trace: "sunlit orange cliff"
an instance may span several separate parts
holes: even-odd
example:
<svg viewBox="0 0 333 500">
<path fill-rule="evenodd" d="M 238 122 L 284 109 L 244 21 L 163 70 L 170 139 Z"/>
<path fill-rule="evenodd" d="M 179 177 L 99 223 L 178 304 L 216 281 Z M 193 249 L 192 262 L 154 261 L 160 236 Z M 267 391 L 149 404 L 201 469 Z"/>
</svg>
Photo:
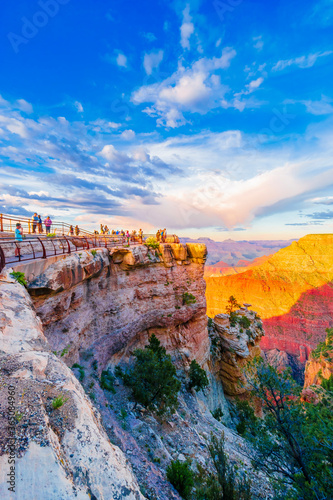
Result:
<svg viewBox="0 0 333 500">
<path fill-rule="evenodd" d="M 206 277 L 207 287 L 206 295 L 208 316 L 212 317 L 225 309 L 228 298 L 233 295 L 241 302 L 251 303 L 253 309 L 259 313 L 263 321 L 265 335 L 261 342 L 261 347 L 265 350 L 277 348 L 296 356 L 305 361 L 311 351 L 319 342 L 324 340 L 326 327 L 333 327 L 333 234 L 328 234 L 305 236 L 298 241 L 272 255 L 263 263 L 239 274 L 217 277 Z"/>
</svg>

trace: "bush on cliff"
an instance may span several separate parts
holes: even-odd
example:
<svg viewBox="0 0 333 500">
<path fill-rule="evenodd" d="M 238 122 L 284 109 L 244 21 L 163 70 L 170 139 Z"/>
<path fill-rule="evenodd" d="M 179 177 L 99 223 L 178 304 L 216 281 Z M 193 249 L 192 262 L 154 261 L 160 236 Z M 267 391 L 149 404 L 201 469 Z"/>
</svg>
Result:
<svg viewBox="0 0 333 500">
<path fill-rule="evenodd" d="M 196 491 L 196 500 L 250 500 L 253 498 L 251 492 L 251 482 L 245 475 L 238 477 L 235 468 L 230 461 L 225 449 L 225 440 L 223 432 L 220 441 L 212 434 L 211 442 L 208 448 L 215 468 L 216 473 L 208 474 L 206 470 L 199 466 L 199 474 L 196 479 L 197 484 Z"/>
<path fill-rule="evenodd" d="M 252 390 L 252 395 L 262 401 L 264 416 L 259 425 L 259 429 L 256 435 L 249 437 L 254 445 L 254 451 L 251 457 L 254 466 L 265 472 L 273 481 L 277 498 L 292 500 L 325 500 L 333 497 L 333 400 L 329 392 L 316 404 L 304 402 L 301 398 L 301 389 L 292 378 L 288 369 L 279 374 L 276 369 L 268 365 L 260 358 L 250 364 L 247 378 Z"/>
<path fill-rule="evenodd" d="M 135 360 L 134 367 L 126 373 L 123 377 L 125 384 L 131 387 L 134 400 L 150 410 L 161 416 L 174 413 L 178 405 L 178 401 L 177 396 L 181 386 L 180 382 L 176 377 L 176 369 L 171 360 L 171 356 L 167 354 L 165 348 L 161 346 L 157 337 L 153 334 L 149 340 L 149 344 L 145 346 L 145 349 L 138 349 L 134 352 Z"/>
<path fill-rule="evenodd" d="M 226 309 L 226 313 L 230 315 L 233 312 L 241 307 L 241 305 L 239 304 L 234 296 L 230 296 L 227 303 Z"/>
<path fill-rule="evenodd" d="M 188 386 L 189 390 L 194 389 L 197 391 L 202 390 L 209 385 L 209 381 L 206 373 L 205 370 L 200 367 L 196 360 L 192 360 L 191 365 L 190 363 L 189 378 L 189 382 Z"/>
<path fill-rule="evenodd" d="M 167 469 L 167 478 L 169 482 L 173 485 L 180 495 L 185 500 L 190 498 L 191 493 L 194 483 L 193 477 L 194 475 L 190 467 L 190 462 L 180 462 L 179 459 L 171 462 Z"/>
</svg>

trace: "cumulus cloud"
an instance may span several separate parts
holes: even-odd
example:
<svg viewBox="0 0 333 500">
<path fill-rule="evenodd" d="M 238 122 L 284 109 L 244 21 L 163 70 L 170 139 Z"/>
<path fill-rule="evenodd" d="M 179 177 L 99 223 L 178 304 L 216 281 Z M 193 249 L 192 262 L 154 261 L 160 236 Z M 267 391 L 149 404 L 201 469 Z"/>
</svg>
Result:
<svg viewBox="0 0 333 500">
<path fill-rule="evenodd" d="M 302 69 L 309 68 L 313 66 L 316 62 L 318 58 L 325 57 L 331 55 L 333 51 L 326 51 L 322 52 L 319 52 L 305 56 L 305 55 L 299 57 L 286 60 L 281 60 L 276 63 L 271 70 L 275 71 L 279 71 L 283 70 L 288 67 L 295 65 Z"/>
<path fill-rule="evenodd" d="M 116 62 L 118 66 L 126 68 L 127 66 L 127 58 L 124 54 L 120 53 L 117 55 Z"/>
<path fill-rule="evenodd" d="M 202 58 L 198 60 L 191 66 L 186 68 L 182 66 L 173 74 L 161 82 L 146 86 L 140 88 L 132 94 L 132 100 L 135 104 L 150 103 L 154 105 L 143 110 L 149 115 L 157 118 L 157 124 L 173 128 L 180 126 L 186 123 L 187 121 L 183 114 L 185 111 L 192 112 L 205 113 L 211 109 L 221 106 L 221 102 L 227 89 L 221 82 L 220 76 L 214 72 L 230 67 L 231 60 L 236 56 L 236 51 L 229 47 L 223 49 L 220 57 L 206 58 Z"/>
<path fill-rule="evenodd" d="M 121 138 L 124 140 L 129 141 L 134 139 L 135 137 L 135 132 L 133 130 L 129 129 L 130 130 L 126 130 L 121 133 Z"/>
<path fill-rule="evenodd" d="M 164 53 L 162 49 L 158 51 L 154 51 L 150 53 L 145 53 L 144 58 L 143 65 L 147 75 L 151 75 L 154 69 L 158 68 L 163 58 Z"/>
<path fill-rule="evenodd" d="M 187 4 L 183 12 L 183 22 L 180 28 L 181 40 L 181 46 L 185 49 L 190 49 L 190 43 L 189 41 L 191 36 L 194 32 L 194 24 L 190 21 L 192 21 L 192 19 L 190 15 L 190 6 L 191 5 Z"/>
<path fill-rule="evenodd" d="M 27 113 L 28 114 L 34 113 L 33 112 L 33 107 L 30 103 L 23 99 L 18 99 L 15 103 L 18 109 Z"/>
</svg>

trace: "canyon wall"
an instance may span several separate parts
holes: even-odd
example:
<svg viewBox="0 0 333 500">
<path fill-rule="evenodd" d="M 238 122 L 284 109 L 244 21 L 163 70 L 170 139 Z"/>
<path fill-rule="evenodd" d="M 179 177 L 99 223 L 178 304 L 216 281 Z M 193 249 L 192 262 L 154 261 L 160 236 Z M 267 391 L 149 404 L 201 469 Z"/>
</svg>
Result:
<svg viewBox="0 0 333 500">
<path fill-rule="evenodd" d="M 259 313 L 263 321 L 265 335 L 261 342 L 261 347 L 266 350 L 277 348 L 295 356 L 299 356 L 304 362 L 313 348 L 325 338 L 325 329 L 333 325 L 333 234 L 309 235 L 280 250 L 264 263 L 238 275 L 213 278 L 206 278 L 207 288 L 206 292 L 208 316 L 212 317 L 225 309 L 229 296 L 234 295 L 239 302 L 250 302 L 253 309 Z"/>
<path fill-rule="evenodd" d="M 0 332 L 0 498 L 23 500 L 68 499 L 88 500 L 92 498 L 105 499 L 143 500 L 138 484 L 124 455 L 119 448 L 111 443 L 101 423 L 99 415 L 88 399 L 81 385 L 68 367 L 52 353 L 27 291 L 7 274 L 2 274 L 0 284 L 1 325 Z M 51 401 L 62 395 L 66 401 L 62 407 L 54 411 Z M 7 490 L 11 486 L 9 474 L 11 466 L 14 470 L 15 492 Z"/>
<path fill-rule="evenodd" d="M 26 272 L 28 287 L 38 315 L 41 319 L 45 334 L 54 351 L 63 352 L 63 358 L 69 365 L 92 353 L 101 370 L 108 364 L 118 364 L 121 360 L 127 361 L 134 349 L 146 344 L 150 334 L 155 333 L 167 350 L 173 352 L 174 360 L 183 365 L 195 358 L 201 364 L 205 364 L 209 352 L 203 270 L 207 248 L 203 245 L 162 244 L 158 249 L 150 249 L 145 246 L 139 246 L 117 250 L 99 249 L 93 254 L 87 251 L 70 255 L 47 264 L 45 268 L 35 270 L 33 262 Z"/>
</svg>

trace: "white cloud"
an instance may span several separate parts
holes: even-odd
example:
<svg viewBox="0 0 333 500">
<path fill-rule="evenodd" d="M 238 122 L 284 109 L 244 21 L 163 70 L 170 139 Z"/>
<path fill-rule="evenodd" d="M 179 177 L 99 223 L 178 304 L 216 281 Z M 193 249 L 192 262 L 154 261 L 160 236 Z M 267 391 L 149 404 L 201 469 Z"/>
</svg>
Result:
<svg viewBox="0 0 333 500">
<path fill-rule="evenodd" d="M 309 68 L 313 66 L 316 62 L 318 58 L 327 56 L 332 55 L 333 51 L 327 51 L 323 52 L 319 52 L 305 56 L 304 55 L 299 57 L 287 60 L 281 60 L 276 63 L 273 67 L 273 71 L 279 71 L 283 70 L 288 67 L 295 65 L 302 69 Z"/>
<path fill-rule="evenodd" d="M 181 38 L 181 42 L 180 42 L 183 49 L 190 49 L 190 44 L 189 40 L 191 36 L 194 32 L 194 26 L 192 22 L 191 23 L 192 19 L 189 12 L 190 12 L 190 8 L 189 4 L 187 4 L 183 12 L 183 22 L 180 28 Z"/>
<path fill-rule="evenodd" d="M 325 96 L 322 96 L 321 100 L 317 101 L 302 101 L 302 102 L 306 107 L 307 111 L 311 114 L 315 115 L 319 115 L 332 114 L 333 112 L 333 99 L 331 99 Z"/>
<path fill-rule="evenodd" d="M 257 36 L 259 37 L 254 37 L 253 40 L 255 42 L 253 46 L 255 48 L 259 51 L 261 51 L 264 45 L 264 43 L 261 36 Z"/>
<path fill-rule="evenodd" d="M 17 100 L 15 104 L 16 104 L 17 108 L 29 114 L 33 113 L 33 108 L 31 104 L 25 100 L 24 99 L 20 99 L 18 100 Z"/>
<path fill-rule="evenodd" d="M 97 132 L 110 132 L 111 130 L 115 130 L 121 127 L 120 123 L 113 122 L 109 122 L 105 120 L 99 119 L 96 120 L 89 123 L 92 127 L 92 131 L 93 130 Z"/>
<path fill-rule="evenodd" d="M 121 165 L 126 163 L 128 161 L 128 157 L 127 155 L 116 150 L 114 146 L 110 144 L 111 145 L 105 145 L 102 150 L 97 155 L 101 156 L 107 160 Z"/>
<path fill-rule="evenodd" d="M 149 42 L 153 42 L 153 41 L 157 40 L 157 38 L 154 34 L 150 32 L 145 32 L 147 33 L 142 33 L 142 36 L 148 40 Z"/>
<path fill-rule="evenodd" d="M 205 113 L 214 108 L 221 106 L 221 101 L 228 88 L 221 83 L 220 75 L 214 74 L 215 71 L 228 68 L 232 59 L 236 54 L 235 50 L 229 47 L 225 47 L 222 51 L 221 57 L 207 58 L 198 59 L 191 67 L 185 68 L 181 65 L 178 70 L 168 78 L 161 82 L 147 86 L 143 86 L 132 94 L 132 100 L 135 104 L 150 103 L 154 105 L 144 109 L 144 112 L 153 117 L 157 117 L 157 124 L 173 128 L 180 126 L 186 123 L 187 121 L 183 114 L 184 111 Z"/>
<path fill-rule="evenodd" d="M 257 89 L 262 83 L 265 80 L 261 77 L 260 77 L 255 80 L 251 81 L 247 86 L 250 93 Z"/>
<path fill-rule="evenodd" d="M 144 58 L 143 65 L 147 75 L 151 75 L 154 69 L 157 68 L 163 59 L 163 57 L 164 53 L 162 49 L 158 51 L 154 51 L 150 53 L 145 53 Z"/>
<path fill-rule="evenodd" d="M 75 101 L 74 104 L 74 105 L 79 113 L 83 113 L 84 110 L 82 105 L 79 101 Z"/>
<path fill-rule="evenodd" d="M 119 53 L 116 59 L 116 62 L 118 66 L 126 68 L 127 66 L 127 58 L 124 54 L 120 53 Z"/>
<path fill-rule="evenodd" d="M 120 136 L 123 140 L 129 141 L 134 139 L 135 137 L 135 132 L 133 130 L 129 129 L 122 132 Z"/>
</svg>

